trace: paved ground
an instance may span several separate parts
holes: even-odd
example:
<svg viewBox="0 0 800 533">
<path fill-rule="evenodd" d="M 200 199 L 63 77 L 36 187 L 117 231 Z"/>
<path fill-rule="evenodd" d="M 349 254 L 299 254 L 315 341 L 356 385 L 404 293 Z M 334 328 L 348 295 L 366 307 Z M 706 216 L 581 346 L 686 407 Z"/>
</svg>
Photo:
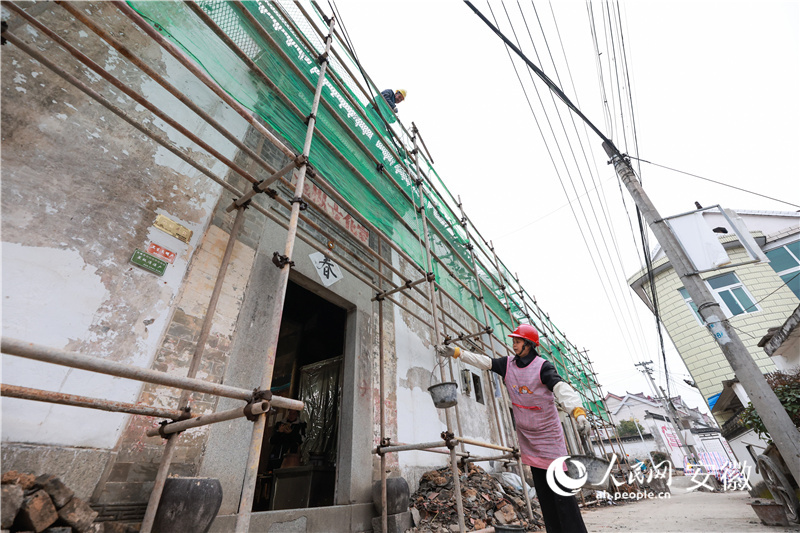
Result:
<svg viewBox="0 0 800 533">
<path fill-rule="evenodd" d="M 800 532 L 800 526 L 792 528 L 766 526 L 762 524 L 748 503 L 753 500 L 745 491 L 720 493 L 695 492 L 687 493 L 685 488 L 678 488 L 673 485 L 671 497 L 667 499 L 642 500 L 638 502 L 583 511 L 583 517 L 589 532 L 619 531 L 646 532 L 679 532 L 683 533 L 698 532 L 706 533 L 768 532 L 778 533 L 789 532 L 795 533 Z"/>
</svg>

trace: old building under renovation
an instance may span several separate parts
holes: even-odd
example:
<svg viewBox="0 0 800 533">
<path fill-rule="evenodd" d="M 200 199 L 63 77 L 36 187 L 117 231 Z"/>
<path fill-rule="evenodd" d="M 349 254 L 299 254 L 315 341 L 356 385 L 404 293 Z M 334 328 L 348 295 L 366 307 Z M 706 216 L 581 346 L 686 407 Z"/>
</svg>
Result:
<svg viewBox="0 0 800 533">
<path fill-rule="evenodd" d="M 602 394 L 589 360 L 560 331 L 471 222 L 432 165 L 416 128 L 401 124 L 340 37 L 335 18 L 316 6 L 293 3 L 200 1 L 196 2 L 4 2 L 2 62 L 2 208 L 3 268 L 2 469 L 58 475 L 105 518 L 135 517 L 148 532 L 168 475 L 219 479 L 224 495 L 213 531 L 267 531 L 271 525 L 302 519 L 296 530 L 319 531 L 334 520 L 341 530 L 371 530 L 374 482 L 401 475 L 414 487 L 425 470 L 480 459 L 487 469 L 516 468 L 517 447 L 504 387 L 492 374 L 435 355 L 434 345 L 450 342 L 497 358 L 511 354 L 505 338 L 519 323 L 533 323 L 542 335 L 542 352 L 580 393 L 596 430 L 611 442 Z M 428 387 L 445 382 L 457 383 L 457 404 L 444 410 L 436 407 Z M 579 453 L 581 440 L 567 417 L 562 417 L 570 449 Z M 295 424 L 305 427 L 301 440 L 287 438 Z"/>
</svg>

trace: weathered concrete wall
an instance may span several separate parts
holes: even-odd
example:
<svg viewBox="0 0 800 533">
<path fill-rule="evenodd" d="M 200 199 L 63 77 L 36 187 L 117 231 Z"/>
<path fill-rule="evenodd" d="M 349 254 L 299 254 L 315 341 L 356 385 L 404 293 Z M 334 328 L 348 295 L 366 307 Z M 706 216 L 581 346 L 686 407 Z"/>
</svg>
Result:
<svg viewBox="0 0 800 533">
<path fill-rule="evenodd" d="M 203 239 L 222 188 L 9 44 L 2 54 L 2 202 L 4 335 L 150 368 L 166 334 L 168 341 L 161 353 L 188 349 L 177 345 L 173 313 L 178 322 L 202 317 L 199 301 L 186 302 L 190 315 L 174 306 L 185 282 L 188 266 Z M 4 469 L 24 466 L 30 454 L 5 454 L 19 442 L 95 448 L 103 458 L 117 445 L 129 422 L 127 415 L 3 399 Z M 236 151 L 214 131 L 97 38 L 53 3 L 31 7 L 39 18 L 128 85 L 230 156 Z M 124 37 L 127 44 L 236 135 L 243 136 L 247 125 L 107 3 L 80 5 L 97 23 Z M 130 402 L 140 400 L 141 383 L 4 356 L 3 379 L 6 383 Z M 191 152 L 198 163 L 224 176 L 224 167 L 151 115 L 82 67 L 45 37 L 12 16 L 9 29 L 129 113 Z M 145 249 L 151 241 L 176 253 L 175 261 L 161 278 L 128 263 L 135 248 Z M 191 241 L 186 244 L 151 226 L 160 213 L 193 230 Z M 240 277 L 249 275 L 247 260 L 240 250 Z M 225 335 L 230 326 L 216 325 L 211 337 Z M 155 366 L 181 372 L 186 371 L 161 360 Z M 35 464 L 51 473 L 58 470 L 57 460 L 51 465 Z M 168 403 L 148 396 L 145 400 L 168 407 Z"/>
</svg>

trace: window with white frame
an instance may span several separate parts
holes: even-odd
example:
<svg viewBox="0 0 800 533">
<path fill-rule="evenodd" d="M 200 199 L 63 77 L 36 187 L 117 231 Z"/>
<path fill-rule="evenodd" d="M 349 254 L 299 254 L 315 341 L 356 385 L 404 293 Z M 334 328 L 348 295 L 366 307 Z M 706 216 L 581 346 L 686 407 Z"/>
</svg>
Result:
<svg viewBox="0 0 800 533">
<path fill-rule="evenodd" d="M 788 287 L 792 290 L 797 297 L 800 298 L 800 241 L 796 241 L 765 253 L 770 260 L 770 265 Z"/>
<path fill-rule="evenodd" d="M 753 298 L 738 278 L 734 272 L 724 274 L 706 279 L 706 282 L 714 294 L 715 298 L 722 308 L 728 317 L 736 316 L 742 314 L 757 312 L 761 310 Z M 698 311 L 697 307 L 692 300 L 685 288 L 679 288 L 679 292 L 692 310 L 695 317 L 700 325 L 704 325 L 704 322 Z"/>
</svg>

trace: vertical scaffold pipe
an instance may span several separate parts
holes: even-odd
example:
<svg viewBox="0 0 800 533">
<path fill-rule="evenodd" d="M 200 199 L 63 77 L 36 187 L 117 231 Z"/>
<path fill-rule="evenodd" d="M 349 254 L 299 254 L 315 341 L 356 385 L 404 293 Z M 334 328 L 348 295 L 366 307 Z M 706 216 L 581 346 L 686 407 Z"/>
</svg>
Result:
<svg viewBox="0 0 800 533">
<path fill-rule="evenodd" d="M 426 198 L 419 171 L 416 141 L 416 136 L 414 136 L 414 160 L 416 171 L 416 184 L 420 199 L 420 214 L 422 218 L 422 229 L 424 236 L 427 269 L 429 273 L 433 273 L 433 267 L 430 248 L 430 239 L 428 233 L 427 215 L 425 210 Z M 459 531 L 465 533 L 463 498 L 461 493 L 460 482 L 455 445 L 450 448 L 451 467 L 456 497 Z M 433 330 L 432 334 L 434 346 L 438 346 L 441 342 L 438 315 L 438 305 L 435 292 L 435 280 L 432 276 L 429 282 L 429 298 L 433 323 Z M 459 428 L 461 434 L 457 403 L 454 407 L 445 409 L 447 429 L 448 433 L 452 434 L 453 424 L 453 408 Z M 446 380 L 444 366 L 440 364 L 440 375 L 443 383 Z M 450 368 L 451 379 L 455 379 L 451 363 Z"/>
<path fill-rule="evenodd" d="M 198 372 L 224 281 L 232 255 L 234 246 L 244 221 L 244 208 L 238 208 L 236 215 L 219 269 L 216 280 L 189 368 L 187 377 L 195 378 Z M 159 467 L 140 530 L 143 533 L 150 533 L 152 528 L 170 466 L 180 434 L 173 434 L 168 437 Z M 178 408 L 183 409 L 187 406 L 191 395 L 191 391 L 183 390 L 179 402 Z"/>
<path fill-rule="evenodd" d="M 275 287 L 276 296 L 274 311 L 267 329 L 268 333 L 267 349 L 260 390 L 270 390 L 284 302 L 289 278 L 291 259 L 296 238 L 300 211 L 310 151 L 322 89 L 324 85 L 335 19 L 332 15 L 328 27 L 329 32 L 326 43 L 325 53 L 320 56 L 321 63 L 318 80 L 308 120 L 308 125 L 302 155 L 305 161 L 294 173 L 296 184 L 283 256 L 284 264 L 280 267 L 280 275 Z M 246 533 L 249 529 L 257 475 L 266 420 L 266 414 L 258 416 L 253 425 L 248 459 L 236 523 L 235 533 Z"/>
<path fill-rule="evenodd" d="M 460 196 L 458 206 L 461 213 L 461 223 L 466 234 L 468 246 L 473 265 L 474 276 L 478 285 L 478 293 L 484 316 L 484 323 L 487 328 L 489 327 L 488 311 L 483 289 L 483 283 L 478 270 L 478 261 L 475 255 L 475 251 L 471 236 L 469 229 L 469 223 L 464 211 Z M 523 489 L 524 497 L 526 504 L 526 508 L 530 521 L 534 519 L 529 495 L 526 486 L 521 457 L 521 454 L 517 461 L 517 467 Z M 511 425 L 504 416 L 504 425 L 511 429 L 511 438 L 515 448 L 519 449 L 518 439 L 516 434 Z M 487 334 L 491 352 L 494 359 L 497 355 L 491 333 Z M 505 401 L 507 398 L 503 395 L 504 406 L 509 405 Z M 507 416 L 507 411 L 504 407 L 503 414 Z M 513 325 L 512 321 L 509 325 Z"/>
<path fill-rule="evenodd" d="M 385 423 L 385 404 L 384 337 L 383 309 L 384 299 L 379 297 L 378 302 L 378 336 L 379 358 L 379 376 L 380 398 L 380 444 L 382 447 L 385 443 L 386 432 Z M 388 533 L 387 485 L 386 458 L 386 454 L 381 452 L 380 457 L 381 479 L 381 527 L 382 533 Z M 380 255 L 382 251 L 381 239 L 379 237 L 378 244 L 378 251 Z M 379 275 L 378 283 L 381 290 L 383 285 L 382 280 Z M 382 274 L 382 266 L 378 264 Z"/>
</svg>

